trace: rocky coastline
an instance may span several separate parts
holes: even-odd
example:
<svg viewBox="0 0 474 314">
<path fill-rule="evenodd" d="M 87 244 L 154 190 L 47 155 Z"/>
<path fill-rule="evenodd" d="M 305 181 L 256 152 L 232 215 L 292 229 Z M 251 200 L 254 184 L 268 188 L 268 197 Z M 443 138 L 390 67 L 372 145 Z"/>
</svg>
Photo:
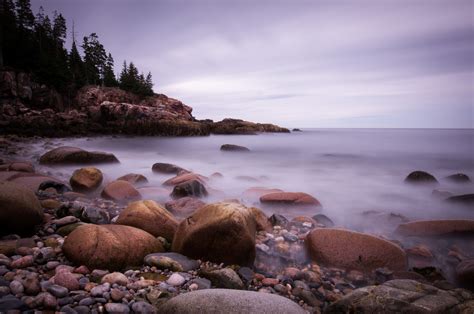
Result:
<svg viewBox="0 0 474 314">
<path fill-rule="evenodd" d="M 223 199 L 216 203 L 205 203 L 205 195 L 220 193 L 213 184 L 214 174 L 209 176 L 189 171 L 177 165 L 158 162 L 150 166 L 154 172 L 170 176 L 161 187 L 147 187 L 147 178 L 139 174 L 130 173 L 113 180 L 106 180 L 100 165 L 120 162 L 114 155 L 104 152 L 90 152 L 74 147 L 58 147 L 44 151 L 40 156 L 25 161 L 21 156 L 30 156 L 28 145 L 20 145 L 23 140 L 12 135 L 0 139 L 1 152 L 0 177 L 0 312 L 30 312 L 37 311 L 75 313 L 194 313 L 205 309 L 209 313 L 324 313 L 472 313 L 474 309 L 473 278 L 474 266 L 472 251 L 450 244 L 449 236 L 473 238 L 474 220 L 407 221 L 400 218 L 399 226 L 391 237 L 362 233 L 336 226 L 328 217 L 317 212 L 325 205 L 312 195 L 269 188 L 253 188 L 244 192 L 241 199 Z M 267 215 L 259 208 L 270 208 L 304 208 L 316 214 L 312 216 L 285 217 L 279 214 Z M 405 184 L 422 185 L 437 183 L 432 175 L 418 171 L 408 175 Z M 46 168 L 71 164 L 75 169 L 66 181 L 49 173 Z M 436 268 L 434 259 L 447 259 L 454 272 L 453 278 Z M 166 198 L 167 202 L 159 203 L 144 196 L 150 189 Z M 430 239 L 442 236 L 443 250 L 430 245 Z M 254 198 L 261 203 L 256 207 L 244 205 L 247 198 Z M 229 150 L 228 154 L 249 154 L 241 150 Z"/>
</svg>

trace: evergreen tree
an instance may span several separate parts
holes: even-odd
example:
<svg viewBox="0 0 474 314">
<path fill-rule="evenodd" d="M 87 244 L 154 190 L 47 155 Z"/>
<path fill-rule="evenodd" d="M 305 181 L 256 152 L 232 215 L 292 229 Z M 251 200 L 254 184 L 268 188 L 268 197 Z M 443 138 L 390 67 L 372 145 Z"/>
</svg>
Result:
<svg viewBox="0 0 474 314">
<path fill-rule="evenodd" d="M 32 30 L 35 22 L 35 19 L 33 14 L 31 10 L 30 0 L 17 0 L 16 3 L 16 11 L 18 23 L 20 30 Z"/>
<path fill-rule="evenodd" d="M 15 6 L 12 0 L 0 0 L 0 67 L 6 64 L 14 64 L 15 54 L 14 48 L 16 44 L 17 38 L 17 26 L 15 10 Z"/>
<path fill-rule="evenodd" d="M 103 76 L 104 72 L 105 64 L 107 57 L 105 50 L 103 46 L 99 41 L 96 33 L 91 33 L 88 37 L 84 37 L 82 47 L 84 51 L 84 59 L 86 75 L 86 80 L 88 84 L 95 84 L 97 85 L 103 82 Z"/>
<path fill-rule="evenodd" d="M 70 72 L 71 70 L 72 83 L 76 88 L 80 88 L 86 84 L 86 76 L 83 62 L 76 45 L 75 41 L 73 39 L 72 47 L 68 57 L 68 61 Z"/>
<path fill-rule="evenodd" d="M 54 25 L 52 30 L 52 34 L 54 39 L 58 46 L 62 48 L 64 43 L 66 39 L 67 33 L 66 21 L 62 15 L 57 13 L 55 10 L 53 14 L 54 20 Z"/>
<path fill-rule="evenodd" d="M 111 54 L 112 53 L 109 53 L 106 60 L 104 70 L 104 85 L 106 86 L 113 87 L 118 86 L 118 84 L 114 71 L 114 60 Z"/>
</svg>

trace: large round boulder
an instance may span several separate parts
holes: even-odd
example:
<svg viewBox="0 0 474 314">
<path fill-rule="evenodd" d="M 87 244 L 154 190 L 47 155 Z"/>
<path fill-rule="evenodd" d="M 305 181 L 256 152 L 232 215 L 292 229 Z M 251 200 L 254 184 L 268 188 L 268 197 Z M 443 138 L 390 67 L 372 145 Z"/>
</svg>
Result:
<svg viewBox="0 0 474 314">
<path fill-rule="evenodd" d="M 306 236 L 306 243 L 310 256 L 314 262 L 330 266 L 369 271 L 382 267 L 386 267 L 392 270 L 406 270 L 407 266 L 407 260 L 406 255 L 402 248 L 395 244 L 386 240 L 370 235 L 347 230 L 331 228 L 324 228 L 322 229 L 314 229 Z"/>
<path fill-rule="evenodd" d="M 74 147 L 63 146 L 54 149 L 46 153 L 40 157 L 40 164 L 87 164 L 110 163 L 115 163 L 119 162 L 117 158 L 112 154 L 103 152 L 92 152 L 84 150 L 79 148 Z"/>
<path fill-rule="evenodd" d="M 295 205 L 299 205 L 306 206 L 310 205 L 317 206 L 321 206 L 321 203 L 317 199 L 310 195 L 306 193 L 298 192 L 274 192 L 272 193 L 265 194 L 260 197 L 260 202 L 267 204 L 274 204 Z"/>
<path fill-rule="evenodd" d="M 167 180 L 163 183 L 163 185 L 174 186 L 190 181 L 195 180 L 199 181 L 204 184 L 207 179 L 207 177 L 194 173 L 189 172 L 191 173 L 186 173 L 180 174 L 174 177 Z"/>
<path fill-rule="evenodd" d="M 164 208 L 154 201 L 150 200 L 146 200 L 144 201 L 139 201 L 131 203 L 121 212 L 117 220 L 117 224 L 132 226 L 146 231 L 156 237 L 160 236 L 165 238 L 171 242 L 178 226 L 178 221 Z"/>
<path fill-rule="evenodd" d="M 457 174 L 453 174 L 446 177 L 446 179 L 452 182 L 457 183 L 466 183 L 471 182 L 470 177 L 467 175 L 463 173 L 455 173 Z"/>
<path fill-rule="evenodd" d="M 307 313 L 298 304 L 284 297 L 273 294 L 229 289 L 207 289 L 203 290 L 199 290 L 179 295 L 169 300 L 159 308 L 159 313 L 173 313 L 190 314 L 203 312 L 211 314 L 225 313 L 229 314 L 246 313 L 287 313 L 300 314 Z"/>
<path fill-rule="evenodd" d="M 155 163 L 152 167 L 152 171 L 156 173 L 171 174 L 177 174 L 182 171 L 186 171 L 186 170 L 180 167 L 173 164 L 165 163 Z"/>
<path fill-rule="evenodd" d="M 134 185 L 140 185 L 148 183 L 148 179 L 143 175 L 134 173 L 131 173 L 127 174 L 118 178 L 117 180 L 127 181 L 128 182 Z"/>
<path fill-rule="evenodd" d="M 13 174 L 4 180 L 23 186 L 33 192 L 37 192 L 40 188 L 45 182 L 55 182 L 59 184 L 64 184 L 55 178 L 36 173 L 18 172 L 10 172 Z"/>
<path fill-rule="evenodd" d="M 137 200 L 141 199 L 141 195 L 137 189 L 130 183 L 126 181 L 118 180 L 117 181 L 113 181 L 106 185 L 102 192 L 101 196 L 104 198 L 116 201 L 117 202 L 125 202 Z"/>
<path fill-rule="evenodd" d="M 101 184 L 103 179 L 103 174 L 99 169 L 92 167 L 88 167 L 75 170 L 70 180 L 70 184 L 74 191 L 84 193 L 92 192 L 96 190 Z"/>
<path fill-rule="evenodd" d="M 252 211 L 242 205 L 235 203 L 214 203 L 202 207 L 197 210 L 190 216 L 181 222 L 175 235 L 172 246 L 172 250 L 192 258 L 206 260 L 220 263 L 246 265 L 252 265 L 255 258 L 255 245 L 256 223 Z"/>
<path fill-rule="evenodd" d="M 204 197 L 208 195 L 208 192 L 205 186 L 201 181 L 197 180 L 190 180 L 185 182 L 184 182 L 174 186 L 171 196 L 172 197 L 176 199 L 184 197 Z"/>
<path fill-rule="evenodd" d="M 90 269 L 101 269 L 116 270 L 131 266 L 141 265 L 145 256 L 151 253 L 160 252 L 164 252 L 163 244 L 152 235 L 140 229 L 128 226 L 120 225 L 102 225 L 87 224 L 78 227 L 67 236 L 63 246 L 63 251 L 67 258 L 77 265 L 85 265 Z"/>
<path fill-rule="evenodd" d="M 405 223 L 399 225 L 395 232 L 401 235 L 406 236 L 439 236 L 449 234 L 459 234 L 474 233 L 474 220 L 459 220 L 454 219 L 450 220 L 434 220 L 416 221 Z"/>
<path fill-rule="evenodd" d="M 184 197 L 178 199 L 169 201 L 165 203 L 165 205 L 166 209 L 170 211 L 172 213 L 179 216 L 184 216 L 188 215 L 192 213 L 196 210 L 205 205 L 207 203 L 205 203 L 199 199 L 194 197 Z"/>
<path fill-rule="evenodd" d="M 438 182 L 436 178 L 434 176 L 427 172 L 423 171 L 413 171 L 405 178 L 405 182 L 415 184 L 437 184 Z"/>
<path fill-rule="evenodd" d="M 30 234 L 34 233 L 33 226 L 43 223 L 43 212 L 40 204 L 34 193 L 28 189 L 15 183 L 7 182 L 0 182 L 0 234 L 18 233 L 21 234 Z"/>
</svg>

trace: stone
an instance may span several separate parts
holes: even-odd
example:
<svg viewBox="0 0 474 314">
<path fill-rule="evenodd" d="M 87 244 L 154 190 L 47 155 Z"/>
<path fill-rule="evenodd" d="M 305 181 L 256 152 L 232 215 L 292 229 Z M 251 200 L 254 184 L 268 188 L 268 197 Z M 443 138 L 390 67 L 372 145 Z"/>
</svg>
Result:
<svg viewBox="0 0 474 314">
<path fill-rule="evenodd" d="M 42 223 L 44 215 L 41 206 L 34 193 L 23 187 L 14 183 L 6 182 L 0 182 L 0 235 L 13 233 L 22 234 L 33 234 L 35 226 Z"/>
<path fill-rule="evenodd" d="M 10 284 L 9 286 L 11 293 L 15 295 L 20 294 L 21 294 L 24 292 L 24 288 L 23 284 L 19 281 L 17 280 L 13 280 Z"/>
<path fill-rule="evenodd" d="M 182 314 L 188 314 L 201 313 L 205 308 L 205 312 L 211 314 L 225 313 L 229 314 L 246 313 L 259 313 L 263 314 L 282 313 L 302 314 L 307 312 L 296 303 L 286 298 L 273 294 L 260 293 L 251 291 L 246 291 L 226 289 L 207 289 L 205 290 L 198 290 L 176 296 L 164 304 L 159 309 L 160 313 L 167 314 L 181 313 Z"/>
<path fill-rule="evenodd" d="M 424 171 L 413 171 L 415 172 L 411 172 L 405 179 L 405 182 L 415 184 L 428 184 L 432 185 L 434 184 L 438 184 L 438 182 L 436 178 L 432 175 Z"/>
<path fill-rule="evenodd" d="M 199 268 L 199 263 L 195 260 L 190 259 L 182 254 L 171 252 L 165 253 L 153 253 L 146 256 L 144 260 L 145 264 L 156 267 L 160 269 L 168 269 L 172 271 L 185 272 Z"/>
<path fill-rule="evenodd" d="M 34 167 L 30 162 L 12 162 L 8 167 L 8 171 L 13 171 L 24 172 L 33 173 L 35 172 Z"/>
<path fill-rule="evenodd" d="M 457 195 L 451 196 L 446 199 L 446 202 L 463 205 L 470 206 L 474 205 L 474 194 L 464 194 L 462 195 Z"/>
<path fill-rule="evenodd" d="M 205 186 L 201 181 L 197 180 L 191 180 L 184 182 L 174 186 L 173 190 L 171 194 L 171 197 L 175 198 L 188 197 L 192 196 L 193 197 L 204 197 L 208 195 L 208 192 Z"/>
<path fill-rule="evenodd" d="M 469 289 L 474 290 L 474 258 L 469 258 L 471 259 L 466 259 L 462 261 L 457 265 L 456 270 L 456 279 L 457 281 L 460 285 Z"/>
<path fill-rule="evenodd" d="M 329 305 L 324 313 L 347 313 L 351 312 L 364 313 L 459 313 L 455 308 L 461 303 L 456 296 L 447 291 L 441 290 L 433 286 L 413 280 L 405 279 L 398 279 L 389 281 L 377 286 L 369 286 L 357 289 L 341 298 L 341 299 Z"/>
<path fill-rule="evenodd" d="M 204 277 L 210 280 L 214 286 L 218 288 L 235 289 L 244 289 L 244 285 L 242 281 L 238 275 L 233 269 L 229 268 L 222 268 L 224 269 L 208 270 L 210 271 L 204 269 L 199 272 L 200 276 Z"/>
<path fill-rule="evenodd" d="M 176 175 L 180 172 L 184 170 L 185 171 L 184 169 L 178 166 L 172 164 L 166 163 L 155 163 L 152 167 L 152 171 L 156 173 L 172 174 L 176 174 Z"/>
<path fill-rule="evenodd" d="M 69 292 L 67 288 L 56 284 L 52 285 L 47 288 L 47 291 L 57 298 L 62 298 L 68 296 Z"/>
<path fill-rule="evenodd" d="M 221 152 L 222 151 L 226 151 L 239 152 L 250 152 L 250 148 L 249 150 L 247 147 L 231 144 L 225 144 L 220 147 Z"/>
<path fill-rule="evenodd" d="M 167 284 L 174 286 L 180 286 L 184 284 L 186 280 L 185 279 L 185 278 L 178 273 L 173 273 L 166 281 Z"/>
<path fill-rule="evenodd" d="M 190 282 L 190 286 L 194 284 L 195 285 L 197 285 L 197 289 L 201 290 L 204 289 L 210 289 L 211 287 L 211 281 L 205 278 L 198 277 L 196 278 L 191 280 Z"/>
<path fill-rule="evenodd" d="M 109 285 L 117 284 L 122 286 L 126 286 L 128 283 L 128 277 L 123 274 L 119 272 L 112 272 L 114 273 L 106 274 L 106 275 L 102 277 L 101 282 L 102 284 L 107 283 L 111 284 Z"/>
<path fill-rule="evenodd" d="M 64 237 L 68 235 L 73 231 L 80 226 L 85 225 L 85 223 L 79 222 L 77 223 L 69 224 L 61 227 L 56 230 L 56 233 Z"/>
<path fill-rule="evenodd" d="M 101 184 L 103 180 L 103 176 L 102 172 L 98 169 L 93 167 L 87 167 L 75 170 L 70 179 L 70 184 L 73 190 L 77 192 L 84 193 L 90 193 L 95 191 Z"/>
<path fill-rule="evenodd" d="M 306 206 L 312 205 L 318 207 L 322 205 L 317 199 L 310 195 L 306 193 L 296 192 L 276 192 L 272 193 L 266 194 L 260 197 L 260 203 L 271 204 L 297 205 Z"/>
<path fill-rule="evenodd" d="M 252 207 L 247 208 L 250 210 L 254 217 L 256 223 L 256 227 L 257 231 L 266 231 L 271 232 L 272 228 L 272 225 L 269 219 L 263 211 L 258 208 Z"/>
<path fill-rule="evenodd" d="M 162 185 L 169 186 L 175 186 L 185 182 L 195 180 L 199 181 L 204 184 L 208 179 L 205 177 L 201 175 L 194 173 L 188 172 L 186 173 L 178 174 L 178 175 L 165 181 Z"/>
<path fill-rule="evenodd" d="M 108 303 L 106 304 L 105 305 L 105 310 L 109 313 L 129 313 L 130 311 L 130 309 L 128 305 L 120 303 Z"/>
<path fill-rule="evenodd" d="M 21 300 L 15 297 L 10 295 L 6 295 L 6 296 L 0 298 L 0 313 L 7 313 L 11 311 L 13 313 L 18 312 L 27 311 L 28 309 L 27 305 Z"/>
<path fill-rule="evenodd" d="M 116 222 L 117 224 L 135 227 L 146 231 L 156 237 L 163 237 L 171 242 L 178 226 L 178 221 L 173 216 L 173 215 L 160 205 L 152 200 L 146 200 L 144 201 L 139 201 L 131 203 L 121 212 Z"/>
<path fill-rule="evenodd" d="M 470 177 L 467 175 L 463 173 L 455 173 L 457 174 L 453 174 L 446 177 L 447 180 L 457 183 L 466 183 L 471 182 Z"/>
<path fill-rule="evenodd" d="M 90 152 L 79 148 L 63 146 L 54 149 L 46 153 L 40 157 L 40 164 L 89 164 L 112 163 L 119 163 L 118 159 L 112 154 L 107 153 L 103 152 Z"/>
<path fill-rule="evenodd" d="M 140 174 L 130 173 L 128 174 L 127 174 L 118 178 L 117 180 L 127 181 L 128 182 L 135 186 L 144 184 L 148 183 L 148 179 L 144 176 Z"/>
<path fill-rule="evenodd" d="M 20 258 L 13 261 L 12 260 L 11 267 L 11 268 L 15 269 L 16 268 L 26 268 L 34 265 L 34 257 L 31 255 L 27 255 Z"/>
<path fill-rule="evenodd" d="M 117 270 L 129 266 L 141 265 L 145 256 L 151 253 L 164 251 L 162 244 L 155 237 L 143 230 L 128 226 L 120 225 L 97 225 L 87 224 L 79 227 L 69 234 L 64 243 L 63 247 L 63 251 L 66 257 L 71 261 L 79 265 L 84 265 L 91 269 L 102 269 Z"/>
<path fill-rule="evenodd" d="M 66 217 L 61 217 L 63 218 L 53 220 L 52 223 L 56 224 L 56 225 L 58 228 L 66 225 L 77 223 L 79 220 L 79 219 L 73 216 L 64 216 Z"/>
<path fill-rule="evenodd" d="M 141 199 L 141 195 L 137 189 L 130 183 L 126 181 L 116 180 L 118 181 L 113 181 L 107 184 L 103 190 L 101 196 L 106 199 L 112 200 L 118 202 L 122 202 L 135 201 Z"/>
<path fill-rule="evenodd" d="M 180 223 L 176 232 L 172 245 L 172 251 L 180 253 L 191 258 L 229 264 L 236 264 L 245 266 L 252 265 L 255 258 L 255 245 L 256 223 L 252 212 L 243 205 L 234 203 L 214 203 L 202 207 Z"/>
<path fill-rule="evenodd" d="M 323 229 L 313 229 L 307 236 L 305 240 L 309 253 L 313 261 L 319 264 L 324 264 L 330 266 L 361 270 L 373 270 L 380 267 L 387 267 L 392 270 L 406 270 L 407 266 L 407 260 L 405 252 L 397 245 L 393 243 L 371 235 L 340 229 L 325 228 Z"/>
<path fill-rule="evenodd" d="M 118 289 L 112 289 L 110 292 L 111 299 L 116 302 L 118 302 L 122 300 L 125 296 L 125 293 L 122 291 Z"/>
<path fill-rule="evenodd" d="M 140 313 L 155 314 L 157 313 L 157 309 L 155 307 L 148 303 L 143 301 L 139 301 L 132 304 L 132 311 L 136 313 Z"/>
<path fill-rule="evenodd" d="M 40 202 L 42 207 L 46 209 L 56 209 L 60 207 L 61 205 L 62 204 L 58 201 L 54 199 L 45 199 L 47 200 L 43 200 Z"/>
<path fill-rule="evenodd" d="M 165 203 L 165 208 L 172 213 L 176 215 L 182 216 L 186 216 L 192 213 L 203 206 L 207 204 L 205 203 L 199 199 L 194 197 L 183 197 L 178 199 L 169 201 Z"/>
<path fill-rule="evenodd" d="M 317 222 L 317 223 L 322 225 L 326 227 L 333 227 L 334 225 L 334 223 L 330 218 L 323 214 L 317 214 L 311 217 L 311 218 Z"/>
<path fill-rule="evenodd" d="M 437 236 L 451 234 L 470 234 L 474 233 L 474 220 L 457 220 L 454 219 L 450 220 L 433 220 L 417 221 L 400 224 L 394 232 L 404 236 L 416 236 L 420 237 L 433 236 Z"/>
<path fill-rule="evenodd" d="M 211 128 L 211 133 L 216 134 L 255 134 L 261 132 L 280 132 L 287 133 L 291 132 L 288 129 L 280 127 L 276 125 L 271 124 L 267 124 L 255 123 L 238 119 L 234 119 L 226 118 L 221 121 L 215 122 L 210 124 Z"/>
<path fill-rule="evenodd" d="M 289 221 L 288 220 L 287 218 L 280 214 L 274 214 L 269 218 L 269 222 L 273 225 L 271 226 L 283 226 L 283 227 L 287 225 Z"/>
<path fill-rule="evenodd" d="M 92 297 L 102 297 L 104 293 L 109 292 L 111 287 L 110 283 L 107 282 L 100 285 L 93 287 L 90 292 Z"/>
<path fill-rule="evenodd" d="M 57 285 L 64 287 L 71 291 L 76 290 L 78 290 L 80 287 L 79 281 L 78 281 L 77 277 L 70 272 L 68 271 L 59 271 L 53 278 L 53 282 Z"/>
</svg>

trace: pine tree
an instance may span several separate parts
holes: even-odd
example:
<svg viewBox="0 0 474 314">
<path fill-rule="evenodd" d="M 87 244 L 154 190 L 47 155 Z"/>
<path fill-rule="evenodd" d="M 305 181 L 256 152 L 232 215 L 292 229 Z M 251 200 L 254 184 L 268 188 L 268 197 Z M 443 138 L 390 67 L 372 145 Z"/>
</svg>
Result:
<svg viewBox="0 0 474 314">
<path fill-rule="evenodd" d="M 52 34 L 54 39 L 58 46 L 62 48 L 64 43 L 66 39 L 67 33 L 66 21 L 62 15 L 57 13 L 57 11 L 54 11 L 53 16 L 54 25 L 52 30 Z"/>
<path fill-rule="evenodd" d="M 68 57 L 69 68 L 71 72 L 72 82 L 75 88 L 80 88 L 86 84 L 86 76 L 83 62 L 76 45 L 75 40 L 73 40 L 72 47 Z"/>
<path fill-rule="evenodd" d="M 99 84 L 103 82 L 103 76 L 104 72 L 105 64 L 107 57 L 105 50 L 103 46 L 99 41 L 96 33 L 91 33 L 88 37 L 84 37 L 82 46 L 85 55 L 84 59 L 86 75 L 86 79 L 88 84 Z"/>
<path fill-rule="evenodd" d="M 15 55 L 15 47 L 17 39 L 17 26 L 15 10 L 15 6 L 12 0 L 0 0 L 0 67 L 6 64 L 13 64 Z"/>
<path fill-rule="evenodd" d="M 118 86 L 118 84 L 114 71 L 114 60 L 111 54 L 112 53 L 109 53 L 106 60 L 104 70 L 104 85 L 106 86 L 113 87 Z"/>
<path fill-rule="evenodd" d="M 29 30 L 33 29 L 34 24 L 35 20 L 34 16 L 31 10 L 30 0 L 17 0 L 16 3 L 16 11 L 18 22 L 19 28 L 22 30 Z"/>
<path fill-rule="evenodd" d="M 145 82 L 146 89 L 148 94 L 153 95 L 153 88 L 152 75 L 149 71 L 146 77 Z"/>
</svg>

